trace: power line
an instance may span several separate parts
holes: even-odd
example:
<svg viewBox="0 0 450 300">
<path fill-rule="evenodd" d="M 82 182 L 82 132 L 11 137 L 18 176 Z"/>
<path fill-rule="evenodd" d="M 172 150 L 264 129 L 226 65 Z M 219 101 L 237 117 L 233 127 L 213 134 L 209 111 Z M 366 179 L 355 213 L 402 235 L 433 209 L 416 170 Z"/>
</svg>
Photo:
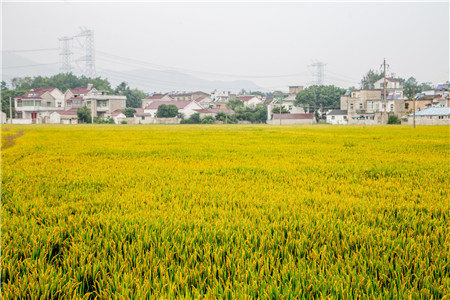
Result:
<svg viewBox="0 0 450 300">
<path fill-rule="evenodd" d="M 55 65 L 59 64 L 57 61 L 56 63 L 52 63 L 38 64 L 29 65 L 15 66 L 10 66 L 6 67 L 2 66 L 2 69 L 8 69 L 23 68 L 39 66 L 51 65 Z"/>
<path fill-rule="evenodd" d="M 171 70 L 202 74 L 220 76 L 226 77 L 247 78 L 268 78 L 287 77 L 291 77 L 308 75 L 308 72 L 296 73 L 289 74 L 267 75 L 242 75 L 234 74 L 218 73 L 202 71 L 182 68 L 178 68 L 165 65 L 162 65 L 140 60 L 127 58 L 106 52 L 102 51 L 97 51 L 98 54 L 121 60 L 132 62 L 140 66 L 144 64 L 157 68 L 169 69 Z"/>
<path fill-rule="evenodd" d="M 60 50 L 60 48 L 48 48 L 44 49 L 32 49 L 14 50 L 1 50 L 2 53 L 14 53 L 31 52 L 36 52 L 49 51 L 53 51 Z"/>
</svg>

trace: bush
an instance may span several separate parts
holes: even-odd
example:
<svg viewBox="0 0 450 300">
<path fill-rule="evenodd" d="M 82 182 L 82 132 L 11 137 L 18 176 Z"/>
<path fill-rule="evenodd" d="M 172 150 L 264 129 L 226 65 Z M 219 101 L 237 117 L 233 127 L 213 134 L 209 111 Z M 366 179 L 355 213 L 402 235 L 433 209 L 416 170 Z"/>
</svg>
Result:
<svg viewBox="0 0 450 300">
<path fill-rule="evenodd" d="M 127 124 L 127 121 L 123 120 L 122 122 L 121 120 L 121 124 Z"/>
<path fill-rule="evenodd" d="M 388 124 L 392 124 L 396 125 L 401 124 L 401 120 L 399 119 L 397 115 L 390 115 L 388 119 L 387 125 Z"/>
<path fill-rule="evenodd" d="M 213 124 L 215 120 L 212 116 L 206 116 L 206 117 L 202 119 L 201 123 L 204 124 Z"/>
</svg>

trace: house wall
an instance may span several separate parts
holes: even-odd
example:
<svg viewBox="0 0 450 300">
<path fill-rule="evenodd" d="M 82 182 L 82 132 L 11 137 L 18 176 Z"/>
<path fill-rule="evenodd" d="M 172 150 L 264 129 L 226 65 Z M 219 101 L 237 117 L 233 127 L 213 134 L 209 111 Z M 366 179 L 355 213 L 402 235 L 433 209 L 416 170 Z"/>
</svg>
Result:
<svg viewBox="0 0 450 300">
<path fill-rule="evenodd" d="M 142 117 L 134 117 L 134 124 L 178 124 L 180 123 L 182 119 L 180 118 L 158 118 L 146 116 Z"/>
<path fill-rule="evenodd" d="M 326 118 L 326 122 L 335 125 L 344 125 L 348 124 L 348 122 L 347 115 L 327 115 Z M 334 120 L 333 118 L 334 116 Z"/>
<path fill-rule="evenodd" d="M 314 118 L 312 119 L 284 119 L 281 121 L 282 125 L 311 125 L 316 123 Z M 273 119 L 271 120 L 267 120 L 267 124 L 274 125 L 280 125 L 280 120 L 278 119 Z"/>
<path fill-rule="evenodd" d="M 439 116 L 416 116 L 416 122 L 415 120 L 416 125 L 450 125 L 450 117 L 448 116 L 440 116 L 443 118 L 439 120 Z M 408 116 L 408 125 L 413 125 L 413 116 Z"/>
</svg>

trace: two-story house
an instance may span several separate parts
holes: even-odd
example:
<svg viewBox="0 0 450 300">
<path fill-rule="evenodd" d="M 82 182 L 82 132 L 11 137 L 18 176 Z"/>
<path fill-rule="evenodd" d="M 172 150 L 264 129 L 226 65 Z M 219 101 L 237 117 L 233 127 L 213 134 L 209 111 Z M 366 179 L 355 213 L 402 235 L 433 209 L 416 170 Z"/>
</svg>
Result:
<svg viewBox="0 0 450 300">
<path fill-rule="evenodd" d="M 46 123 L 49 121 L 49 117 L 51 113 L 57 110 L 62 110 L 64 101 L 64 95 L 59 89 L 52 87 L 31 89 L 23 95 L 19 97 L 14 97 L 16 112 L 16 118 L 29 121 L 29 123 Z"/>
</svg>

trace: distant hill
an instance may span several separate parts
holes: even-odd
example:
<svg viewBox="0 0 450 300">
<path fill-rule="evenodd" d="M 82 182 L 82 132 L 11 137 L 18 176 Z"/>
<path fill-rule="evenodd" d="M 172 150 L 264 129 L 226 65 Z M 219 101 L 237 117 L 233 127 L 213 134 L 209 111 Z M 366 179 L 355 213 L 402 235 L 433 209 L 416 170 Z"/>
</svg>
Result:
<svg viewBox="0 0 450 300">
<path fill-rule="evenodd" d="M 106 70 L 97 70 L 97 75 L 108 79 L 113 88 L 123 81 L 127 82 L 130 87 L 140 89 L 146 92 L 194 91 L 200 90 L 209 93 L 216 89 L 219 90 L 237 92 L 242 89 L 255 91 L 263 89 L 249 80 L 222 81 L 218 80 L 208 80 L 177 71 L 164 70 L 139 69 L 127 71 Z M 2 68 L 3 74 L 2 79 L 9 84 L 11 79 L 15 77 L 38 76 L 50 76 L 58 73 L 60 67 L 56 64 L 52 64 L 48 65 L 39 63 L 26 58 L 20 55 L 11 53 L 2 53 Z M 81 75 L 75 69 L 74 75 Z"/>
</svg>

